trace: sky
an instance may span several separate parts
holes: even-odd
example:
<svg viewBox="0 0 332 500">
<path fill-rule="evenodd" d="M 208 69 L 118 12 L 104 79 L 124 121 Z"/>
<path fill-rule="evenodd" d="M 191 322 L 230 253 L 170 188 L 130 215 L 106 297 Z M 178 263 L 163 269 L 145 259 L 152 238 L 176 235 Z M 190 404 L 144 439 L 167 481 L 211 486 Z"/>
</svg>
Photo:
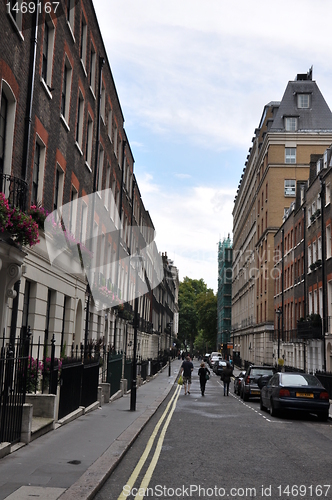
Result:
<svg viewBox="0 0 332 500">
<path fill-rule="evenodd" d="M 160 252 L 165 252 L 178 268 L 180 278 L 201 279 L 216 292 L 218 271 L 217 254 L 219 240 L 232 234 L 232 213 L 235 195 L 255 129 L 258 125 L 265 105 L 271 101 L 280 101 L 289 81 L 294 79 L 297 73 L 306 73 L 313 65 L 313 76 L 328 104 L 332 109 L 332 88 L 331 37 L 326 20 L 331 18 L 332 8 L 330 0 L 286 0 L 260 2 L 244 0 L 119 0 L 93 0 L 125 121 L 125 128 L 135 160 L 134 170 L 145 207 L 149 212 L 156 230 L 156 242 Z"/>
</svg>

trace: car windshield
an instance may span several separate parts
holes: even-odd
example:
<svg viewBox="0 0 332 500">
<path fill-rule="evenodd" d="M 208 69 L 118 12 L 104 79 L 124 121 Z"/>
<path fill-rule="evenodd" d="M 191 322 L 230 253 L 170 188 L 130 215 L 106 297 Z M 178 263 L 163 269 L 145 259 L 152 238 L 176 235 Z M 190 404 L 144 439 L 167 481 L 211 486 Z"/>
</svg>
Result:
<svg viewBox="0 0 332 500">
<path fill-rule="evenodd" d="M 301 374 L 288 374 L 286 373 L 281 375 L 281 384 L 284 386 L 315 386 L 320 387 L 321 385 L 320 381 L 314 376 L 313 375 Z"/>
<path fill-rule="evenodd" d="M 250 372 L 250 376 L 252 376 L 256 377 L 260 375 L 260 376 L 267 375 L 272 375 L 274 374 L 274 370 L 272 369 L 256 368 L 253 368 Z"/>
</svg>

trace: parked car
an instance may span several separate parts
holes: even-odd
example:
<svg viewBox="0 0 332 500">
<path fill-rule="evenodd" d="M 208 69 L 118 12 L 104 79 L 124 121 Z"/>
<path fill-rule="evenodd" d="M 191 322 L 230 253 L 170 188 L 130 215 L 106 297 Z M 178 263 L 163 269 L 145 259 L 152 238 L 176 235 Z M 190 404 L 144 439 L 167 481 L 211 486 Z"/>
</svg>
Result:
<svg viewBox="0 0 332 500">
<path fill-rule="evenodd" d="M 266 409 L 270 411 L 271 416 L 277 416 L 281 411 L 292 410 L 317 414 L 318 418 L 323 421 L 327 420 L 329 415 L 329 394 L 316 376 L 307 374 L 294 372 L 277 373 L 271 378 L 266 386 L 261 389 L 260 400 L 261 411 Z"/>
<path fill-rule="evenodd" d="M 203 356 L 203 360 L 206 362 L 208 362 L 211 355 L 212 354 L 207 353 Z"/>
<path fill-rule="evenodd" d="M 210 357 L 208 362 L 209 362 L 211 368 L 213 368 L 214 363 L 220 359 L 222 358 L 222 356 L 221 354 L 217 352 L 213 352 Z"/>
<path fill-rule="evenodd" d="M 213 369 L 214 373 L 216 373 L 216 375 L 220 376 L 223 370 L 227 365 L 226 361 L 220 359 L 216 362 L 215 363 Z"/>
<path fill-rule="evenodd" d="M 247 371 L 243 370 L 235 377 L 234 382 L 234 393 L 240 395 L 240 392 L 241 382 L 246 372 Z"/>
<path fill-rule="evenodd" d="M 248 401 L 250 397 L 260 397 L 260 388 L 258 384 L 258 380 L 263 376 L 275 375 L 276 369 L 272 366 L 263 366 L 252 365 L 248 367 L 248 368 L 241 382 L 241 386 L 240 395 L 244 401 Z"/>
</svg>

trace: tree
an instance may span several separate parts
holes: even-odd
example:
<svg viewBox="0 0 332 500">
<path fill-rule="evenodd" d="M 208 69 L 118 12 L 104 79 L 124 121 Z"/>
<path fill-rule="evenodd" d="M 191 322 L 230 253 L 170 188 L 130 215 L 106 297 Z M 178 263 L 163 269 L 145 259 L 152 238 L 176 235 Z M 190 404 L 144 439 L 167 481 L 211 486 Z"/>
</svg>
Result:
<svg viewBox="0 0 332 500">
<path fill-rule="evenodd" d="M 216 345 L 216 329 L 217 301 L 212 289 L 208 289 L 203 279 L 197 280 L 185 277 L 179 287 L 179 333 L 178 337 L 186 348 L 190 345 L 190 351 L 192 354 L 194 342 L 200 330 L 202 330 L 203 342 L 208 343 L 213 347 Z M 213 325 L 213 315 L 214 317 L 214 328 Z"/>
</svg>

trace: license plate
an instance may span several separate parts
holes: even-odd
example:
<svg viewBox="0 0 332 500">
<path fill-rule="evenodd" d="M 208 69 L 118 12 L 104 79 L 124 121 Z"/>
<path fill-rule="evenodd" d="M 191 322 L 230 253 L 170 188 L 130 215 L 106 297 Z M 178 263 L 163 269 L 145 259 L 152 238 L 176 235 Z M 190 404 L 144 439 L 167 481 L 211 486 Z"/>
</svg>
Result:
<svg viewBox="0 0 332 500">
<path fill-rule="evenodd" d="M 296 395 L 296 397 L 310 398 L 314 398 L 314 394 L 312 393 L 301 393 L 297 392 Z"/>
<path fill-rule="evenodd" d="M 251 395 L 259 395 L 260 393 L 260 391 L 251 390 L 251 392 L 250 390 Z"/>
</svg>

